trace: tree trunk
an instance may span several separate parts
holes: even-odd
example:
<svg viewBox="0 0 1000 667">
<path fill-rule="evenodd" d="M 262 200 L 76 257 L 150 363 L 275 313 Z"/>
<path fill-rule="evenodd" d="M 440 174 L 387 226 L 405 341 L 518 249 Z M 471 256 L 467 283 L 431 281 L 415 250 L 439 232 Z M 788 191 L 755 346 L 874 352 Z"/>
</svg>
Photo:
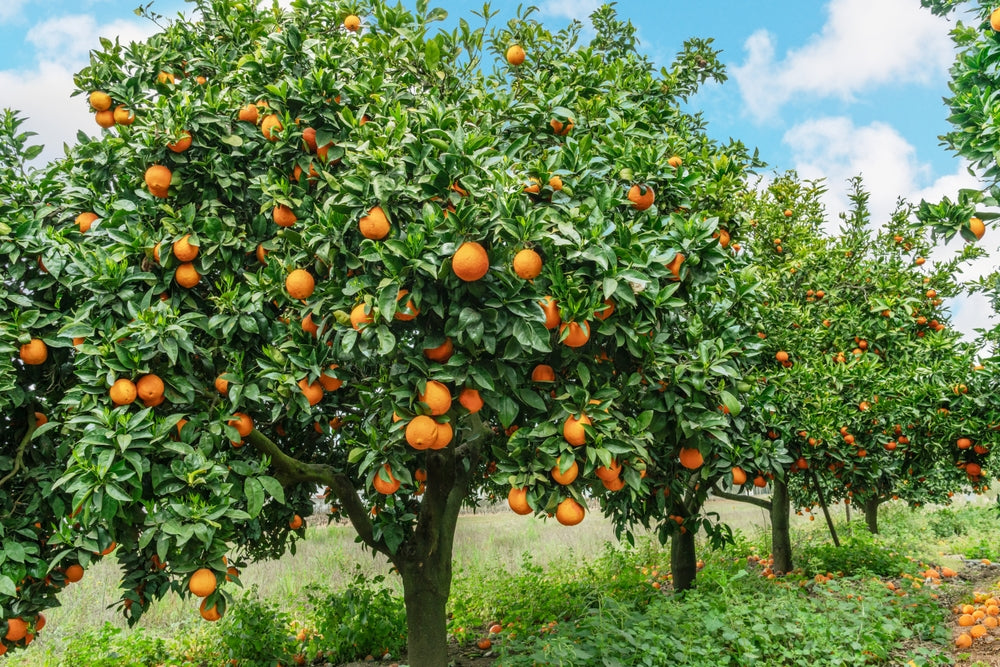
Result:
<svg viewBox="0 0 1000 667">
<path fill-rule="evenodd" d="M 867 498 L 864 504 L 864 510 L 865 520 L 868 528 L 872 534 L 878 534 L 878 510 L 880 503 L 879 497 L 873 495 L 872 497 Z"/>
<path fill-rule="evenodd" d="M 790 534 L 790 506 L 786 481 L 777 479 L 772 482 L 772 493 L 770 514 L 771 522 L 771 530 L 772 556 L 774 560 L 773 571 L 782 574 L 790 572 L 793 568 Z"/>
<path fill-rule="evenodd" d="M 403 586 L 407 621 L 407 663 L 412 667 L 444 667 L 448 665 L 446 604 L 449 596 L 452 572 L 451 565 L 451 552 L 446 556 L 442 554 L 433 556 L 421 562 L 410 562 L 400 569 Z"/>
<path fill-rule="evenodd" d="M 835 546 L 839 548 L 840 544 L 838 536 L 827 504 L 818 479 L 814 470 L 810 470 L 811 475 L 820 505 L 823 511 L 832 540 Z"/>
<path fill-rule="evenodd" d="M 688 530 L 674 535 L 671 540 L 671 564 L 674 591 L 683 591 L 694 588 L 697 570 L 695 539 L 693 533 Z"/>
</svg>

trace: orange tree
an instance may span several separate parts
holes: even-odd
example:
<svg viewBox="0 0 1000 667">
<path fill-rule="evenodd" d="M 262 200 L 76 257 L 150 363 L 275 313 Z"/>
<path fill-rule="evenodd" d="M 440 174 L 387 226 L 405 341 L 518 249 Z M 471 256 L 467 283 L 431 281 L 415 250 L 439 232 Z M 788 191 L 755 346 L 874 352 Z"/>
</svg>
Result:
<svg viewBox="0 0 1000 667">
<path fill-rule="evenodd" d="M 986 374 L 973 372 L 975 347 L 961 343 L 960 334 L 949 327 L 943 300 L 961 291 L 954 278 L 961 265 L 983 254 L 975 245 L 967 245 L 951 261 L 931 263 L 924 259 L 930 250 L 927 227 L 910 223 L 910 208 L 903 204 L 886 224 L 872 230 L 860 178 L 852 182 L 852 208 L 842 219 L 839 235 L 826 233 L 818 183 L 799 182 L 792 173 L 776 179 L 760 196 L 749 247 L 756 256 L 765 257 L 767 296 L 762 308 L 759 336 L 765 343 L 755 401 L 759 444 L 772 447 L 771 468 L 757 471 L 773 478 L 771 500 L 747 499 L 768 508 L 772 517 L 775 570 L 787 571 L 792 565 L 788 525 L 789 502 L 808 511 L 819 502 L 833 531 L 826 508 L 832 502 L 860 503 L 871 531 L 877 531 L 878 504 L 893 497 L 915 504 L 946 501 L 950 494 L 968 484 L 982 491 L 987 453 L 995 437 L 988 427 Z"/>
<path fill-rule="evenodd" d="M 755 160 L 739 143 L 722 146 L 706 138 L 703 121 L 680 106 L 701 82 L 724 77 L 710 43 L 693 39 L 659 75 L 635 49 L 634 29 L 606 7 L 594 14 L 595 38 L 580 46 L 578 24 L 553 35 L 526 13 L 502 27 L 431 30 L 446 14 L 417 1 L 415 11 L 384 4 L 297 0 L 289 12 L 203 0 L 196 21 L 177 20 L 142 44 L 105 44 L 75 80 L 105 132 L 82 141 L 34 181 L 56 184 L 24 204 L 24 219 L 10 243 L 41 255 L 50 273 L 36 286 L 25 283 L 20 300 L 51 302 L 38 318 L 5 328 L 3 343 L 39 336 L 60 352 L 32 371 L 17 363 L 3 375 L 21 382 L 20 407 L 44 404 L 49 412 L 44 433 L 22 422 L 18 442 L 52 439 L 53 455 L 14 472 L 48 480 L 44 502 L 26 515 L 5 497 L 5 544 L 36 555 L 31 573 L 4 561 L 0 604 L 7 621 L 51 604 L 50 590 L 25 585 L 59 568 L 79 570 L 116 547 L 123 575 L 122 611 L 134 623 L 153 600 L 171 591 L 199 596 L 202 616 L 213 621 L 226 611 L 223 584 L 245 562 L 279 555 L 301 537 L 314 490 L 322 486 L 368 548 L 387 556 L 401 576 L 407 613 L 409 663 L 444 665 L 453 537 L 460 509 L 488 492 L 505 494 L 517 512 L 549 514 L 568 526 L 580 522 L 594 496 L 623 533 L 637 522 L 683 537 L 681 589 L 694 582 L 693 534 L 700 526 L 724 536 L 724 528 L 699 514 L 707 489 L 721 474 L 743 422 L 738 396 L 755 280 L 731 247 L 742 217 L 736 196 Z M 30 379 L 54 376 L 50 387 Z"/>
</svg>

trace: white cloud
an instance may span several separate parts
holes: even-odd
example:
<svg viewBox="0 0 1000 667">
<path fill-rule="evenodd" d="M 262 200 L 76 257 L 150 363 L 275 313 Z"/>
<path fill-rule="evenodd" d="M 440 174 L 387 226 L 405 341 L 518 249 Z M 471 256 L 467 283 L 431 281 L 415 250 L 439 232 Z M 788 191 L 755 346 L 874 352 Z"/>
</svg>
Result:
<svg viewBox="0 0 1000 667">
<path fill-rule="evenodd" d="M 540 7 L 542 14 L 550 16 L 560 17 L 572 20 L 578 20 L 589 26 L 589 16 L 603 4 L 601 0 L 546 0 Z"/>
<path fill-rule="evenodd" d="M 80 14 L 61 16 L 46 20 L 31 27 L 25 37 L 26 41 L 36 47 L 37 52 L 42 55 L 44 59 L 81 67 L 86 64 L 86 60 L 90 50 L 100 47 L 99 36 L 103 36 L 113 40 L 116 36 L 123 44 L 144 39 L 157 30 L 156 26 L 149 22 L 139 22 L 119 20 L 99 27 L 93 15 Z"/>
<path fill-rule="evenodd" d="M 788 51 L 778 60 L 774 37 L 765 30 L 756 31 L 745 43 L 746 61 L 732 71 L 748 111 L 758 120 L 771 119 L 781 106 L 800 94 L 812 99 L 831 98 L 851 99 L 853 95 L 871 86 L 892 83 L 925 83 L 944 75 L 953 59 L 952 45 L 945 20 L 930 13 L 912 0 L 830 0 L 827 8 L 828 18 L 821 31 L 800 48 Z"/>
<path fill-rule="evenodd" d="M 0 2 L 0 24 L 12 21 L 20 17 L 20 9 L 26 4 L 26 0 L 5 0 L 4 2 Z"/>
</svg>

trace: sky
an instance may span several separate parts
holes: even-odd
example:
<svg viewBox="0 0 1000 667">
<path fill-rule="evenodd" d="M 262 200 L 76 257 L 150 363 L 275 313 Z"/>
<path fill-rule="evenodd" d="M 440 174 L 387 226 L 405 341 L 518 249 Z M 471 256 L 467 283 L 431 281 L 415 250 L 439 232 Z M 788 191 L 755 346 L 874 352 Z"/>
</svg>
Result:
<svg viewBox="0 0 1000 667">
<path fill-rule="evenodd" d="M 827 179 L 826 203 L 833 218 L 846 207 L 846 179 L 861 173 L 870 192 L 873 220 L 885 220 L 899 198 L 935 201 L 977 184 L 961 161 L 941 147 L 938 137 L 949 130 L 944 102 L 953 50 L 948 34 L 953 22 L 932 15 L 915 0 L 699 0 L 618 0 L 617 12 L 636 26 L 641 50 L 659 65 L 668 65 L 688 37 L 713 37 L 730 78 L 722 85 L 709 85 L 692 100 L 692 107 L 704 110 L 710 135 L 723 141 L 733 137 L 759 150 L 771 173 L 794 169 L 803 177 Z M 89 50 L 99 47 L 98 37 L 120 38 L 124 42 L 149 36 L 157 27 L 133 13 L 140 0 L 4 0 L 0 5 L 0 40 L 7 45 L 0 69 L 0 107 L 16 107 L 29 117 L 26 128 L 37 132 L 47 148 L 42 158 L 57 156 L 80 128 L 91 134 L 97 131 L 83 95 L 72 98 L 72 73 L 87 64 Z M 600 4 L 598 0 L 536 0 L 537 18 L 557 29 L 574 18 L 587 24 L 587 17 Z M 987 326 L 985 302 L 964 299 L 951 305 L 956 326 L 970 334 L 976 326 Z M 430 3 L 478 25 L 472 11 L 482 9 L 483 0 L 438 0 Z M 193 6 L 177 0 L 153 0 L 153 11 L 169 17 Z M 494 21 L 505 21 L 515 15 L 518 1 L 494 0 L 491 7 L 501 13 Z M 941 257 L 954 251 L 954 245 L 938 251 Z M 992 264 L 984 261 L 976 270 L 987 271 Z"/>
</svg>

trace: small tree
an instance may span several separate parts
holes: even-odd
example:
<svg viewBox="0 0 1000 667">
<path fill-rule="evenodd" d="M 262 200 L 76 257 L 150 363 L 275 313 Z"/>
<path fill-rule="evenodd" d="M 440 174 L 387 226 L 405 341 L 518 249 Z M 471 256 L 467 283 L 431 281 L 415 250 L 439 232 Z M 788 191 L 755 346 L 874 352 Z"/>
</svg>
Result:
<svg viewBox="0 0 1000 667">
<path fill-rule="evenodd" d="M 0 589 L 6 619 L 52 604 L 52 588 L 23 587 L 30 579 L 114 548 L 124 569 L 122 610 L 134 623 L 151 601 L 172 590 L 202 597 L 202 615 L 212 621 L 226 610 L 221 584 L 247 561 L 279 555 L 300 536 L 315 485 L 323 485 L 367 547 L 391 560 L 404 583 L 410 665 L 444 665 L 453 537 L 461 506 L 476 501 L 484 484 L 522 513 L 548 513 L 569 526 L 582 520 L 594 495 L 624 533 L 636 520 L 687 540 L 702 521 L 697 511 L 739 428 L 717 408 L 738 412 L 739 364 L 747 333 L 737 314 L 752 307 L 754 281 L 727 248 L 742 219 L 736 195 L 755 160 L 739 143 L 718 146 L 681 104 L 704 80 L 724 78 L 710 42 L 692 40 L 661 75 L 635 51 L 634 29 L 605 7 L 594 14 L 595 39 L 581 47 L 578 23 L 554 35 L 524 13 L 503 28 L 431 29 L 446 14 L 420 1 L 413 12 L 384 4 L 296 0 L 290 12 L 201 0 L 197 23 L 180 18 L 144 44 L 105 44 L 76 79 L 107 131 L 74 147 L 39 180 L 59 185 L 21 203 L 25 221 L 7 241 L 20 252 L 34 249 L 48 266 L 45 316 L 0 329 L 7 350 L 24 337 L 41 337 L 62 353 L 36 371 L 15 362 L 4 373 L 23 389 L 22 406 L 44 402 L 51 412 L 45 432 L 22 420 L 16 442 L 51 442 L 54 452 L 31 473 L 45 478 L 43 507 L 21 515 L 14 496 L 4 496 L 6 542 L 34 552 L 30 573 L 3 561 L 0 571 L 21 590 Z M 38 372 L 57 378 L 43 393 L 29 379 Z M 693 582 L 693 566 L 678 578 L 681 589 Z M 42 518 L 42 533 L 24 527 Z"/>
</svg>

